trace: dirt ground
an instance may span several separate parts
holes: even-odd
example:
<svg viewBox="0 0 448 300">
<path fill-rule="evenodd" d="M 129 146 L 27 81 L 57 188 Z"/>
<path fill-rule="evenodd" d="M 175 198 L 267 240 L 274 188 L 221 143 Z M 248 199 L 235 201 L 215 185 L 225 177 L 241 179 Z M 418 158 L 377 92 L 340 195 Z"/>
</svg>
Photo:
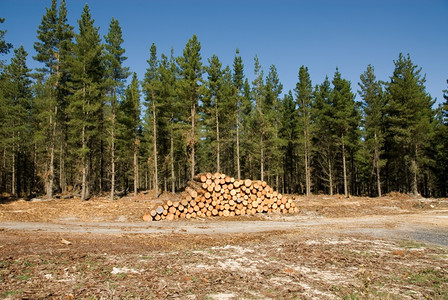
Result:
<svg viewBox="0 0 448 300">
<path fill-rule="evenodd" d="M 104 197 L 83 202 L 78 199 L 60 200 L 36 199 L 32 201 L 21 200 L 0 202 L 0 298 L 7 299 L 339 299 L 448 299 L 448 199 L 423 199 L 400 194 L 393 194 L 380 198 L 328 196 L 293 197 L 301 212 L 293 215 L 264 214 L 255 216 L 150 222 L 143 222 L 141 218 L 146 211 L 163 201 L 176 199 L 179 195 L 164 194 L 156 202 L 150 194 L 143 194 L 122 198 L 113 202 Z"/>
</svg>

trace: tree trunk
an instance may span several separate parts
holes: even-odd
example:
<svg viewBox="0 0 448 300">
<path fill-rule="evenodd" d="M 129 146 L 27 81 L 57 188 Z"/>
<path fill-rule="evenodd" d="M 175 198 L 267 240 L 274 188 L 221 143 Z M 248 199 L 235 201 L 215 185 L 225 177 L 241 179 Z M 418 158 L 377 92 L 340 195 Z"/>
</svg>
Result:
<svg viewBox="0 0 448 300">
<path fill-rule="evenodd" d="M 216 172 L 220 173 L 220 142 L 219 123 L 218 106 L 217 99 L 215 102 L 215 111 L 216 127 L 216 131 L 217 147 L 217 151 L 216 170 L 217 168 Z"/>
<path fill-rule="evenodd" d="M 49 169 L 49 173 L 47 177 L 48 181 L 47 190 L 47 197 L 52 199 L 53 195 L 54 173 L 54 158 L 55 146 L 56 126 L 57 106 L 55 106 L 54 110 L 54 121 L 53 123 L 53 118 L 51 115 L 50 118 L 50 127 L 51 131 L 50 144 L 50 150 Z"/>
<path fill-rule="evenodd" d="M 104 165 L 105 158 L 104 141 L 102 135 L 100 137 L 100 153 L 99 157 L 100 161 L 99 163 L 100 167 L 99 186 L 99 192 L 102 193 L 103 189 L 103 183 L 105 170 Z M 99 132 L 103 132 L 103 126 L 102 121 L 100 121 Z M 94 164 L 93 163 L 89 165 L 91 166 Z"/>
<path fill-rule="evenodd" d="M 49 169 L 48 180 L 47 193 L 47 197 L 51 199 L 53 196 L 53 187 L 54 169 L 54 143 L 52 140 L 50 147 L 50 154 Z M 53 136 L 52 139 L 53 141 Z"/>
<path fill-rule="evenodd" d="M 418 151 L 416 144 L 415 146 L 415 155 L 411 163 L 412 181 L 412 190 L 414 195 L 417 196 L 418 194 L 418 178 L 417 180 L 418 167 L 417 163 Z"/>
<path fill-rule="evenodd" d="M 12 171 L 11 188 L 11 194 L 14 196 L 16 193 L 16 188 L 15 190 L 16 185 L 15 181 L 15 147 L 14 143 L 16 143 L 13 141 L 12 162 Z M 14 133 L 13 135 L 13 140 L 14 138 Z"/>
<path fill-rule="evenodd" d="M 134 137 L 134 142 L 133 161 L 134 179 L 134 195 L 136 196 L 138 192 L 138 174 L 139 176 L 138 169 L 138 155 L 137 157 L 138 151 L 138 141 L 136 137 Z"/>
<path fill-rule="evenodd" d="M 236 124 L 236 143 L 237 161 L 237 178 L 240 179 L 241 179 L 241 175 L 240 160 L 240 149 L 239 132 L 239 113 L 237 113 Z"/>
<path fill-rule="evenodd" d="M 375 147 L 374 151 L 375 151 L 374 155 L 375 159 L 374 158 L 374 163 L 376 170 L 377 188 L 378 193 L 378 197 L 380 197 L 382 196 L 381 187 L 380 168 L 380 161 L 377 136 L 376 131 L 374 135 L 375 143 Z"/>
<path fill-rule="evenodd" d="M 190 140 L 191 146 L 191 178 L 193 178 L 195 174 L 195 119 L 196 109 L 196 105 L 197 104 L 193 103 L 191 109 L 191 125 L 192 123 L 191 132 L 191 142 Z"/>
<path fill-rule="evenodd" d="M 347 197 L 349 196 L 348 192 L 347 179 L 346 160 L 345 146 L 344 139 L 344 135 L 342 135 L 342 153 L 343 167 L 343 171 L 344 189 L 344 193 L 345 197 Z"/>
<path fill-rule="evenodd" d="M 85 127 L 83 124 L 82 129 L 82 157 L 81 161 L 82 165 L 82 182 L 81 199 L 82 201 L 86 200 L 86 187 L 87 181 L 86 183 L 87 177 L 86 157 L 85 152 L 86 146 L 85 131 Z"/>
<path fill-rule="evenodd" d="M 2 165 L 0 177 L 1 182 L 0 185 L 0 190 L 6 190 L 6 148 L 3 148 L 2 163 Z"/>
<path fill-rule="evenodd" d="M 171 124 L 171 128 L 170 145 L 170 152 L 171 170 L 171 182 L 172 184 L 171 189 L 172 193 L 175 193 L 175 179 L 174 160 L 174 141 L 172 125 Z"/>
<path fill-rule="evenodd" d="M 306 187 L 306 196 L 310 196 L 311 183 L 310 164 L 309 158 L 308 137 L 308 131 L 306 128 L 304 131 L 304 136 L 305 142 L 304 146 L 305 154 L 304 152 L 305 167 Z"/>
<path fill-rule="evenodd" d="M 148 169 L 146 169 L 145 171 L 144 169 L 145 179 L 145 190 L 148 190 Z"/>
<path fill-rule="evenodd" d="M 154 177 L 155 193 L 155 197 L 158 198 L 159 196 L 158 174 L 157 153 L 157 134 L 156 119 L 156 115 L 155 98 L 153 94 L 152 108 L 153 112 L 153 145 L 154 165 Z"/>
<path fill-rule="evenodd" d="M 81 138 L 82 142 L 82 157 L 81 161 L 82 165 L 82 182 L 81 199 L 82 201 L 86 200 L 87 182 L 87 172 L 86 151 L 86 127 L 84 123 L 82 126 Z M 83 88 L 83 100 L 85 100 L 86 96 L 86 87 L 84 83 Z M 84 103 L 83 105 L 82 110 L 83 117 L 85 117 L 86 116 Z"/>
<path fill-rule="evenodd" d="M 415 159 L 413 159 L 411 163 L 412 166 L 410 167 L 413 169 L 412 173 L 412 191 L 415 196 L 419 195 L 418 194 L 418 188 L 417 171 L 417 164 Z"/>
<path fill-rule="evenodd" d="M 307 149 L 305 144 L 305 152 L 304 156 L 305 164 L 305 171 L 306 195 L 307 197 L 310 196 L 310 186 L 309 171 L 308 158 L 308 154 Z"/>
<path fill-rule="evenodd" d="M 329 178 L 329 188 L 330 192 L 329 190 L 331 196 L 332 196 L 334 192 L 333 189 L 334 189 L 333 186 L 332 167 L 332 166 L 330 158 L 328 158 L 328 162 Z"/>
<path fill-rule="evenodd" d="M 111 183 L 110 200 L 112 201 L 114 200 L 115 184 L 115 108 L 113 103 L 112 108 L 112 115 L 111 136 Z"/>
<path fill-rule="evenodd" d="M 64 139 L 61 138 L 60 152 L 60 156 L 59 161 L 60 159 L 59 168 L 59 182 L 62 193 L 66 191 L 66 182 L 65 177 L 66 179 L 65 169 L 64 150 L 63 143 L 64 145 Z"/>
<path fill-rule="evenodd" d="M 261 177 L 261 181 L 264 181 L 264 151 L 263 138 L 263 134 L 261 134 L 260 137 L 260 167 Z"/>
</svg>

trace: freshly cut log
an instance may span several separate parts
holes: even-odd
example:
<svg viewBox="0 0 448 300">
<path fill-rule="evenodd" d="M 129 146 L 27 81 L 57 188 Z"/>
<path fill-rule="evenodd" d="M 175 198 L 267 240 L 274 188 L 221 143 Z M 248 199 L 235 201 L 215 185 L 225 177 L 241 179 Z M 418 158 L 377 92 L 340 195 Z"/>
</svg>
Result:
<svg viewBox="0 0 448 300">
<path fill-rule="evenodd" d="M 252 215 L 258 213 L 296 213 L 299 211 L 292 199 L 286 197 L 274 190 L 264 181 L 247 179 L 243 180 L 234 178 L 221 173 L 203 173 L 195 175 L 193 180 L 187 182 L 187 186 L 182 194 L 180 201 L 167 201 L 163 204 L 151 210 L 143 216 L 144 221 L 152 220 L 156 221 L 163 220 L 188 219 L 199 217 L 230 216 L 237 216 Z"/>
<path fill-rule="evenodd" d="M 199 193 L 195 190 L 189 187 L 188 186 L 185 190 L 191 197 L 192 198 L 196 198 L 198 194 Z"/>
<path fill-rule="evenodd" d="M 156 208 L 157 215 L 158 213 L 159 215 L 163 213 L 164 209 L 162 206 L 160 206 Z"/>
<path fill-rule="evenodd" d="M 154 217 L 150 214 L 145 214 L 145 216 L 144 214 L 142 218 L 144 222 L 148 221 L 151 221 L 153 218 Z"/>
<path fill-rule="evenodd" d="M 201 173 L 203 174 L 198 174 L 195 176 L 194 176 L 193 180 L 199 182 L 205 183 L 207 179 L 207 174 L 205 173 Z"/>
</svg>

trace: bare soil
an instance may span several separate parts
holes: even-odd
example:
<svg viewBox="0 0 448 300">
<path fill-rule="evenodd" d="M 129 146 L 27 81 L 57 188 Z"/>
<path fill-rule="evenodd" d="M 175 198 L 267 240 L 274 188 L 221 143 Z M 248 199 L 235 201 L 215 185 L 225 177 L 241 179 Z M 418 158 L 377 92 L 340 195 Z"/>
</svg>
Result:
<svg viewBox="0 0 448 300">
<path fill-rule="evenodd" d="M 59 200 L 4 200 L 0 205 L 0 298 L 5 299 L 285 299 L 416 299 L 424 298 L 448 299 L 448 200 L 415 198 L 407 195 L 393 194 L 380 198 L 328 196 L 293 197 L 301 212 L 293 215 L 264 214 L 252 216 L 152 222 L 143 222 L 141 218 L 145 212 L 162 201 L 176 199 L 179 195 L 165 194 L 156 201 L 150 193 L 120 199 L 113 202 L 101 197 L 83 202 L 79 199 Z"/>
</svg>

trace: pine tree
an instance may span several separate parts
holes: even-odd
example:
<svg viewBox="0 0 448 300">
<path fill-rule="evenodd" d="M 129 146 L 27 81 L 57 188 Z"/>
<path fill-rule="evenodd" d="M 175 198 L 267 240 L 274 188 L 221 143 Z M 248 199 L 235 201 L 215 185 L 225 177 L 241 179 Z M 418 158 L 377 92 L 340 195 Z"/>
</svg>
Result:
<svg viewBox="0 0 448 300">
<path fill-rule="evenodd" d="M 386 104 L 383 90 L 380 82 L 375 79 L 374 68 L 370 65 L 368 65 L 367 69 L 360 77 L 361 82 L 359 84 L 360 89 L 359 93 L 365 102 L 363 103 L 364 117 L 365 143 L 371 158 L 373 168 L 376 178 L 377 194 L 380 198 L 382 194 L 381 183 L 381 170 L 383 163 L 381 156 L 384 151 L 384 108 Z"/>
<path fill-rule="evenodd" d="M 90 189 L 92 166 L 92 147 L 98 148 L 94 143 L 98 135 L 98 130 L 101 125 L 102 117 L 98 116 L 102 113 L 102 101 L 104 84 L 103 49 L 98 32 L 100 28 L 94 27 L 94 21 L 91 17 L 90 11 L 87 3 L 84 8 L 80 20 L 78 20 L 79 32 L 75 37 L 76 43 L 73 48 L 73 55 L 70 60 L 72 81 L 70 85 L 72 93 L 71 101 L 68 107 L 70 121 L 72 146 L 75 151 L 80 162 L 81 170 L 81 200 L 88 200 L 90 196 Z"/>
<path fill-rule="evenodd" d="M 312 149 L 311 140 L 311 107 L 313 99 L 313 90 L 311 80 L 308 72 L 308 68 L 304 66 L 301 66 L 299 72 L 299 81 L 296 85 L 296 89 L 295 89 L 298 108 L 298 124 L 301 132 L 300 139 L 300 143 L 303 149 L 303 153 L 305 170 L 305 176 L 306 196 L 310 196 L 311 192 L 311 147 Z"/>
<path fill-rule="evenodd" d="M 335 112 L 332 100 L 332 91 L 328 77 L 326 77 L 323 83 L 315 87 L 315 92 L 314 101 L 311 108 L 311 117 L 313 125 L 313 145 L 315 145 L 314 151 L 315 163 L 316 165 L 314 170 L 316 174 L 315 180 L 316 180 L 315 186 L 328 188 L 328 194 L 333 195 L 335 187 L 335 158 L 337 151 L 337 144 L 334 120 L 335 116 Z"/>
<path fill-rule="evenodd" d="M 5 54 L 9 53 L 10 49 L 13 47 L 11 43 L 6 42 L 4 36 L 5 36 L 7 31 L 5 30 L 0 30 L 0 54 Z M 4 18 L 0 18 L 0 24 L 3 24 L 5 20 Z"/>
<path fill-rule="evenodd" d="M 53 0 L 50 8 L 46 8 L 46 14 L 42 17 L 42 21 L 39 26 L 37 38 L 41 41 L 33 43 L 37 54 L 34 59 L 45 64 L 45 67 L 40 69 L 41 76 L 46 77 L 42 96 L 40 99 L 44 101 L 42 108 L 39 112 L 42 123 L 45 124 L 42 129 L 35 132 L 40 136 L 36 139 L 47 139 L 45 148 L 47 153 L 41 153 L 45 156 L 48 156 L 45 168 L 44 177 L 46 194 L 48 198 L 52 198 L 53 194 L 54 166 L 55 147 L 57 118 L 56 116 L 58 111 L 57 100 L 57 61 L 57 57 L 58 41 L 56 33 L 57 19 L 57 1 Z"/>
<path fill-rule="evenodd" d="M 221 148 L 221 167 L 223 172 L 232 176 L 235 176 L 235 123 L 236 113 L 238 109 L 235 97 L 235 93 L 232 78 L 232 73 L 230 67 L 226 66 L 223 70 L 219 86 L 220 86 L 218 96 L 220 103 L 219 118 L 220 116 L 220 131 L 222 147 Z"/>
<path fill-rule="evenodd" d="M 7 142 L 8 134 L 8 130 L 6 122 L 0 122 L 0 156 L 1 154 L 0 161 L 0 192 L 7 192 L 6 184 L 7 186 L 7 149 L 8 145 Z M 1 69 L 0 74 L 0 116 L 6 116 L 9 108 L 7 99 L 4 94 L 5 89 L 8 82 L 5 75 Z"/>
<path fill-rule="evenodd" d="M 7 150 L 7 146 L 8 146 L 6 142 L 8 129 L 5 124 L 0 124 L 0 148 L 1 154 L 0 177 L 0 191 L 6 191 L 7 178 L 7 166 L 6 168 L 7 160 L 6 154 Z M 6 116 L 9 107 L 5 98 L 4 92 L 6 88 L 8 82 L 6 78 L 5 74 L 3 74 L 4 68 L 4 61 L 0 58 L 0 116 Z M 4 37 L 7 31 L 5 30 L 0 30 L 0 55 L 9 53 L 10 49 L 12 48 L 12 44 L 6 42 Z M 4 23 L 5 19 L 0 17 L 0 24 Z"/>
<path fill-rule="evenodd" d="M 279 181 L 282 174 L 281 149 L 283 142 L 279 135 L 280 121 L 280 111 L 281 105 L 279 96 L 282 92 L 283 86 L 280 82 L 275 65 L 271 65 L 265 81 L 265 95 L 263 108 L 267 123 L 266 130 L 267 149 L 269 161 L 269 173 L 271 176 L 272 180 L 275 184 L 275 188 L 278 189 L 280 185 Z"/>
<path fill-rule="evenodd" d="M 66 169 L 68 153 L 67 145 L 68 141 L 68 119 L 67 108 L 69 104 L 69 100 L 71 93 L 69 85 L 71 80 L 70 67 L 70 59 L 72 55 L 74 34 L 72 26 L 68 24 L 66 2 L 62 0 L 59 6 L 56 30 L 56 34 L 58 42 L 58 51 L 56 55 L 56 74 L 58 79 L 57 96 L 58 108 L 57 121 L 59 125 L 58 136 L 59 134 L 59 185 L 62 192 L 67 190 L 67 173 Z"/>
<path fill-rule="evenodd" d="M 222 65 L 219 59 L 216 55 L 214 55 L 208 60 L 209 66 L 204 68 L 208 75 L 208 80 L 206 84 L 207 88 L 206 94 L 203 100 L 205 113 L 204 121 L 207 128 L 214 129 L 214 137 L 209 137 L 210 140 L 215 142 L 216 148 L 210 151 L 210 154 L 215 153 L 216 159 L 215 170 L 219 173 L 221 172 L 220 163 L 221 146 L 220 133 L 220 122 L 221 101 L 219 93 L 221 81 L 223 73 L 221 69 Z"/>
<path fill-rule="evenodd" d="M 129 68 L 123 66 L 124 61 L 128 58 L 124 56 L 125 50 L 121 46 L 124 41 L 122 35 L 122 31 L 117 19 L 112 18 L 109 27 L 108 33 L 105 37 L 105 45 L 106 53 L 105 58 L 107 79 L 105 84 L 107 86 L 111 112 L 110 129 L 111 164 L 111 186 L 110 197 L 112 201 L 114 200 L 115 186 L 115 150 L 116 128 L 116 113 L 119 96 L 123 95 L 124 82 L 129 75 Z"/>
<path fill-rule="evenodd" d="M 141 122 L 140 119 L 140 97 L 139 82 L 137 78 L 137 74 L 133 72 L 132 80 L 126 89 L 122 101 L 118 103 L 117 112 L 117 153 L 121 163 L 124 167 L 121 175 L 122 181 L 127 182 L 128 165 L 132 165 L 133 189 L 134 195 L 137 195 L 139 184 L 138 154 L 140 142 L 139 131 Z"/>
<path fill-rule="evenodd" d="M 70 44 L 73 35 L 71 27 L 66 24 L 66 14 L 65 1 L 62 1 L 59 11 L 57 8 L 57 1 L 53 0 L 51 6 L 46 9 L 46 13 L 43 17 L 37 33 L 37 37 L 39 41 L 34 43 L 34 47 L 37 53 L 34 59 L 44 64 L 43 68 L 38 69 L 39 75 L 43 78 L 44 84 L 42 90 L 43 94 L 41 98 L 42 104 L 42 109 L 38 112 L 41 126 L 36 132 L 38 139 L 43 140 L 45 146 L 42 152 L 43 156 L 47 157 L 45 167 L 45 187 L 47 197 L 51 198 L 53 194 L 53 188 L 55 176 L 54 166 L 57 134 L 59 122 L 64 120 L 62 115 L 63 109 L 62 105 L 63 99 L 63 88 L 66 77 L 64 76 L 63 63 L 66 53 L 67 44 Z"/>
<path fill-rule="evenodd" d="M 281 139 L 285 141 L 282 147 L 283 167 L 283 192 L 291 193 L 296 191 L 298 174 L 299 172 L 296 167 L 296 152 L 298 140 L 298 126 L 296 126 L 298 116 L 295 102 L 291 90 L 283 96 L 281 113 L 282 114 L 279 134 Z"/>
<path fill-rule="evenodd" d="M 201 47 L 196 35 L 194 35 L 187 43 L 183 51 L 183 56 L 179 57 L 178 62 L 180 68 L 179 95 L 185 104 L 185 108 L 189 108 L 191 112 L 189 120 L 191 125 L 191 128 L 186 141 L 187 150 L 190 156 L 191 174 L 191 178 L 193 178 L 196 170 L 195 159 L 195 155 L 197 140 L 197 126 L 196 128 L 197 120 L 197 110 L 199 98 L 201 97 L 201 86 L 203 70 L 200 53 Z"/>
<path fill-rule="evenodd" d="M 165 177 L 170 179 L 164 179 L 166 186 L 169 181 L 172 193 L 175 193 L 176 187 L 175 157 L 176 149 L 180 148 L 176 145 L 182 142 L 179 136 L 179 121 L 181 117 L 180 109 L 175 89 L 178 71 L 173 54 L 173 50 L 171 50 L 171 56 L 169 59 L 166 55 L 162 54 L 158 72 L 160 77 L 160 83 L 159 96 L 161 104 L 159 114 L 159 119 L 164 124 L 165 130 L 163 137 L 166 145 L 164 161 L 168 163 L 163 164 L 165 171 Z"/>
<path fill-rule="evenodd" d="M 147 121 L 148 128 L 153 128 L 147 131 L 152 131 L 153 155 L 154 173 L 154 177 L 155 197 L 157 198 L 159 195 L 159 184 L 158 175 L 159 171 L 158 164 L 157 131 L 158 116 L 160 81 L 158 72 L 159 64 L 157 57 L 156 48 L 155 44 L 153 43 L 150 49 L 150 58 L 148 61 L 149 66 L 146 71 L 145 76 L 143 87 L 146 96 L 145 99 L 145 104 L 147 107 Z M 148 123 L 151 122 L 151 127 Z"/>
<path fill-rule="evenodd" d="M 3 93 L 4 101 L 2 106 L 5 111 L 4 119 L 2 123 L 2 131 L 5 137 L 4 142 L 4 161 L 6 156 L 9 151 L 10 161 L 10 187 L 11 195 L 19 195 L 23 192 L 30 191 L 30 186 L 26 184 L 32 171 L 27 168 L 27 156 L 29 156 L 31 133 L 30 115 L 31 107 L 31 81 L 30 74 L 31 70 L 26 66 L 27 53 L 24 48 L 21 46 L 14 50 L 14 54 L 2 77 L 5 80 Z"/>
<path fill-rule="evenodd" d="M 233 64 L 233 72 L 232 77 L 234 88 L 235 94 L 234 96 L 236 104 L 235 118 L 236 122 L 236 133 L 235 137 L 236 141 L 236 151 L 237 173 L 237 178 L 241 178 L 241 171 L 240 136 L 241 119 L 242 101 L 242 96 L 244 80 L 244 65 L 241 57 L 239 53 L 239 49 L 236 49 L 236 52 Z"/>
<path fill-rule="evenodd" d="M 332 96 L 335 114 L 334 124 L 338 143 L 341 148 L 343 178 L 344 194 L 347 198 L 349 195 L 347 168 L 347 147 L 351 147 L 350 135 L 358 129 L 358 118 L 355 101 L 354 102 L 355 96 L 351 91 L 350 82 L 342 78 L 340 73 L 337 68 L 332 82 L 334 86 Z"/>
<path fill-rule="evenodd" d="M 447 126 L 448 126 L 448 88 L 444 90 L 443 91 L 443 97 L 445 100 L 445 101 L 442 106 L 443 115 L 442 116 L 443 124 Z M 448 85 L 448 81 L 447 79 L 447 83 Z"/>
<path fill-rule="evenodd" d="M 205 131 L 209 133 L 205 141 L 210 142 L 211 147 L 205 151 L 209 154 L 204 157 L 212 157 L 216 155 L 216 159 L 215 168 L 217 172 L 222 172 L 222 166 L 221 161 L 225 162 L 224 170 L 229 174 L 233 173 L 233 141 L 234 116 L 236 108 L 236 104 L 233 100 L 234 94 L 231 72 L 229 66 L 221 70 L 222 65 L 217 56 L 213 55 L 209 60 L 209 66 L 205 68 L 208 75 L 208 80 L 206 84 L 207 88 L 203 100 L 203 111 L 204 115 L 203 120 L 205 127 Z"/>
<path fill-rule="evenodd" d="M 389 149 L 389 158 L 388 165 L 390 174 L 394 174 L 395 188 L 403 189 L 417 195 L 418 191 L 419 176 L 430 158 L 426 152 L 431 135 L 432 123 L 434 116 L 434 111 L 432 110 L 433 100 L 428 94 L 425 89 L 425 77 L 421 75 L 421 69 L 413 64 L 409 55 L 405 56 L 400 53 L 398 60 L 394 61 L 395 67 L 393 74 L 387 87 L 387 91 L 389 99 L 386 109 L 387 113 L 387 125 L 388 131 L 386 137 Z M 400 176 L 404 173 L 407 177 Z M 405 172 L 402 171 L 405 165 Z"/>
<path fill-rule="evenodd" d="M 445 101 L 439 106 L 438 112 L 435 124 L 435 131 L 434 138 L 431 144 L 431 148 L 434 149 L 435 154 L 435 158 L 434 171 L 436 180 L 435 181 L 435 187 L 434 196 L 439 197 L 446 197 L 448 194 L 448 89 L 446 89 L 442 91 L 443 93 L 443 97 Z M 448 79 L 447 82 L 448 85 Z"/>
<path fill-rule="evenodd" d="M 254 141 L 256 130 L 254 132 L 253 123 L 253 118 L 255 114 L 255 111 L 251 101 L 252 101 L 252 91 L 249 82 L 248 78 L 245 78 L 243 86 L 243 90 L 241 100 L 241 117 L 240 121 L 241 127 L 240 134 L 241 146 L 240 144 L 241 154 L 240 160 L 241 166 L 241 170 L 242 174 L 244 174 L 242 178 L 254 178 L 255 174 L 252 166 L 254 162 L 254 156 L 255 148 Z"/>
<path fill-rule="evenodd" d="M 259 157 L 260 171 L 260 178 L 263 182 L 265 173 L 265 152 L 266 126 L 268 126 L 266 119 L 264 115 L 264 92 L 265 92 L 263 71 L 258 59 L 258 56 L 255 56 L 254 61 L 254 74 L 255 78 L 252 84 L 252 98 L 253 98 L 255 107 L 253 123 L 253 128 L 258 136 Z"/>
</svg>

